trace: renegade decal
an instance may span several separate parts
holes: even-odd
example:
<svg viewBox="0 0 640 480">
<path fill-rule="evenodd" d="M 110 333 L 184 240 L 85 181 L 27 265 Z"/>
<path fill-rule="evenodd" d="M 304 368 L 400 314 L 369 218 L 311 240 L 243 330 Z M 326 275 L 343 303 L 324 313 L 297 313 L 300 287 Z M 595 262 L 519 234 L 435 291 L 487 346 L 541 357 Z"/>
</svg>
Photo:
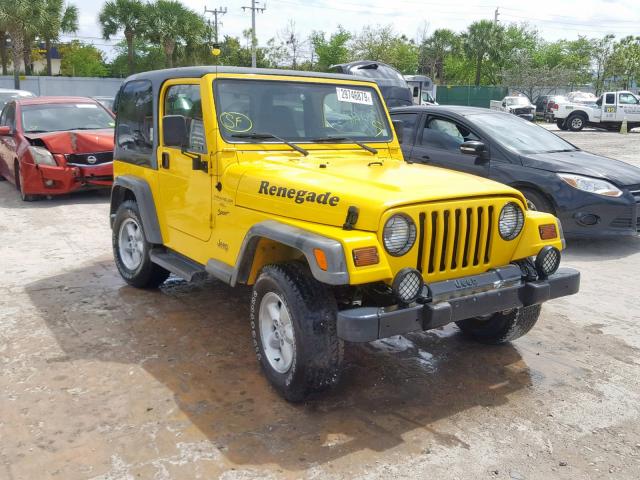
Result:
<svg viewBox="0 0 640 480">
<path fill-rule="evenodd" d="M 247 132 L 253 128 L 253 124 L 251 119 L 247 116 L 241 113 L 235 112 L 223 112 L 220 116 L 220 124 L 227 130 L 238 133 Z"/>
<path fill-rule="evenodd" d="M 276 196 L 294 200 L 296 203 L 301 204 L 305 202 L 309 202 L 324 205 L 337 206 L 340 200 L 339 196 L 332 196 L 330 191 L 319 194 L 315 192 L 272 185 L 267 181 L 261 181 L 258 193 L 271 196 Z"/>
</svg>

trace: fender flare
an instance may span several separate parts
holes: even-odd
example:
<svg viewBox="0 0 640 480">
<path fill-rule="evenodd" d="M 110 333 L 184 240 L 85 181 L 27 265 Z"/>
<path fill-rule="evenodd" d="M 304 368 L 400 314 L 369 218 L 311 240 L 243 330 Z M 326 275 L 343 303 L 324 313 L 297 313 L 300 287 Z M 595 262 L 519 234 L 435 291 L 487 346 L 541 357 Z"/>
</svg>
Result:
<svg viewBox="0 0 640 480">
<path fill-rule="evenodd" d="M 232 286 L 247 282 L 252 268 L 256 250 L 261 238 L 266 238 L 291 247 L 303 253 L 306 258 L 312 274 L 316 280 L 329 285 L 349 285 L 349 276 L 344 249 L 339 241 L 293 226 L 273 220 L 267 220 L 253 225 L 248 231 L 243 241 L 236 263 L 235 268 L 217 260 L 212 259 L 207 262 L 206 270 L 215 277 Z M 320 269 L 315 259 L 314 249 L 321 249 L 325 254 L 327 261 L 327 270 Z"/>
<path fill-rule="evenodd" d="M 152 191 L 147 181 L 141 178 L 130 175 L 123 175 L 115 178 L 111 192 L 110 219 L 111 227 L 113 228 L 116 212 L 121 203 L 125 200 L 127 191 L 131 192 L 137 202 L 143 224 L 143 231 L 148 242 L 154 244 L 163 244 L 163 241 Z"/>
</svg>

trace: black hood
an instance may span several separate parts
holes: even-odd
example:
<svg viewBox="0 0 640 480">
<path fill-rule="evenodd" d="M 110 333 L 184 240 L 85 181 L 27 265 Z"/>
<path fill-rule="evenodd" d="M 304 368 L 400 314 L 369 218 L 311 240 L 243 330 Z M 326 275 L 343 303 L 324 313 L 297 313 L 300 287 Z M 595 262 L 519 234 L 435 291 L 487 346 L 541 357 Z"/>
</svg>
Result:
<svg viewBox="0 0 640 480">
<path fill-rule="evenodd" d="M 533 154 L 522 156 L 523 165 L 534 168 L 555 172 L 571 173 L 609 180 L 619 186 L 640 185 L 640 168 L 636 167 L 624 162 L 578 150 L 579 151 Z"/>
</svg>

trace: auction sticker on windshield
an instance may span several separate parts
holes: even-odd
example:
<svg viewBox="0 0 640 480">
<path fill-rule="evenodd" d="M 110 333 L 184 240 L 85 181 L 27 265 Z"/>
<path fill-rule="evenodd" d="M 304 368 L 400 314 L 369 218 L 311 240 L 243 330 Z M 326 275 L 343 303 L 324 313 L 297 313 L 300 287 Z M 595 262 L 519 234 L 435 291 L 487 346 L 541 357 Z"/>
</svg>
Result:
<svg viewBox="0 0 640 480">
<path fill-rule="evenodd" d="M 355 103 L 369 105 L 373 105 L 373 101 L 371 93 L 366 91 L 349 89 L 338 87 L 336 87 L 336 91 L 338 100 L 344 102 Z"/>
</svg>

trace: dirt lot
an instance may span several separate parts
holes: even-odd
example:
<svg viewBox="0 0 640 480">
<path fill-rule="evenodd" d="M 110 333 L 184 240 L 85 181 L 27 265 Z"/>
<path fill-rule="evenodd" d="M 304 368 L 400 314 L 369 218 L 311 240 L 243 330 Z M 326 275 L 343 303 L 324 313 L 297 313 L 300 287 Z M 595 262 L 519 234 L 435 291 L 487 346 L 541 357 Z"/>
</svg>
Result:
<svg viewBox="0 0 640 480">
<path fill-rule="evenodd" d="M 640 319 L 637 281 L 640 264 L 640 239 L 571 243 L 563 264 L 581 269 L 584 278 L 580 295 L 547 303 L 538 326 L 525 338 L 504 347 L 483 347 L 463 339 L 455 327 L 348 348 L 346 373 L 339 389 L 298 406 L 287 404 L 274 394 L 258 370 L 250 342 L 246 289 L 233 290 L 213 281 L 191 286 L 172 279 L 160 290 L 145 292 L 130 288 L 118 277 L 112 262 L 107 197 L 96 193 L 28 204 L 20 202 L 10 184 L 2 182 L 0 194 L 0 479 L 142 479 L 251 478 L 623 479 L 640 479 Z M 584 148 L 640 164 L 640 134 L 621 135 L 587 131 L 563 134 Z"/>
</svg>

